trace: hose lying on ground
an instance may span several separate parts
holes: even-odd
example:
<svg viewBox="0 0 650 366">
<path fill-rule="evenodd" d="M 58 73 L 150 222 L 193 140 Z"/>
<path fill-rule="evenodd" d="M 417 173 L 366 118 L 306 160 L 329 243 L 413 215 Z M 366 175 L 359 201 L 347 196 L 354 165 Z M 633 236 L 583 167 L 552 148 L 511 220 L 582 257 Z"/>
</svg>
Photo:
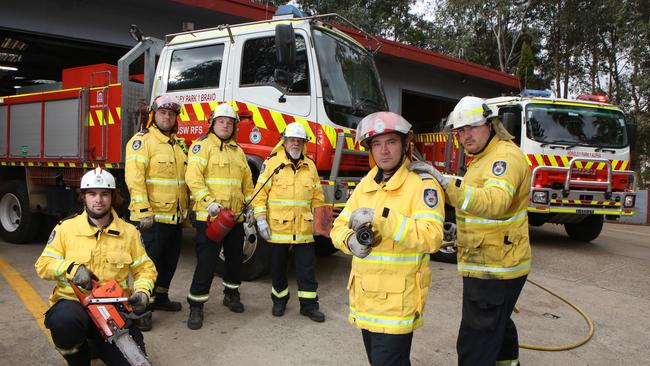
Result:
<svg viewBox="0 0 650 366">
<path fill-rule="evenodd" d="M 588 334 L 581 340 L 577 342 L 559 346 L 548 346 L 524 344 L 520 344 L 519 347 L 525 349 L 545 351 L 560 351 L 574 349 L 588 342 L 594 334 L 594 326 L 590 317 L 581 309 L 579 307 L 560 295 L 538 283 L 528 278 L 527 281 L 559 299 L 577 311 L 583 318 L 586 322 L 589 328 Z M 519 312 L 516 308 L 515 312 Z"/>
</svg>

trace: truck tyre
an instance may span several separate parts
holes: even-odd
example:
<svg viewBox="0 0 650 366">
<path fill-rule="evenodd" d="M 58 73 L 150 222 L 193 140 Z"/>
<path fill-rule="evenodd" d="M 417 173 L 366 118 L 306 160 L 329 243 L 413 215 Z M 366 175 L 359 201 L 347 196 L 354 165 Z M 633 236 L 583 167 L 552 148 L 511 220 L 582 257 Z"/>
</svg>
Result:
<svg viewBox="0 0 650 366">
<path fill-rule="evenodd" d="M 244 229 L 245 233 L 243 254 L 244 254 L 241 277 L 245 281 L 252 281 L 268 273 L 270 268 L 270 248 L 266 241 L 257 235 L 255 227 L 250 228 L 244 223 Z M 225 259 L 222 248 L 221 252 L 217 260 L 216 273 L 222 278 L 225 270 Z"/>
<path fill-rule="evenodd" d="M 597 238 L 601 232 L 603 227 L 604 219 L 604 215 L 589 215 L 583 220 L 577 223 L 568 223 L 564 224 L 565 230 L 569 237 L 574 240 L 584 242 L 589 242 Z"/>
<path fill-rule="evenodd" d="M 457 237 L 456 230 L 455 210 L 450 207 L 446 207 L 445 213 L 444 234 L 443 243 L 456 242 Z M 457 254 L 456 245 L 442 248 L 437 252 L 430 255 L 431 259 L 435 261 L 449 263 L 457 263 Z"/>
<path fill-rule="evenodd" d="M 333 244 L 331 238 L 320 235 L 318 235 L 314 237 L 315 239 L 315 252 L 317 256 L 328 256 L 338 251 L 338 250 Z"/>
<path fill-rule="evenodd" d="M 32 241 L 39 232 L 39 227 L 41 219 L 41 215 L 36 213 L 32 213 L 29 208 L 29 199 L 26 186 L 24 182 L 17 180 L 5 182 L 0 188 L 0 235 L 9 242 L 17 244 L 26 243 Z"/>
</svg>

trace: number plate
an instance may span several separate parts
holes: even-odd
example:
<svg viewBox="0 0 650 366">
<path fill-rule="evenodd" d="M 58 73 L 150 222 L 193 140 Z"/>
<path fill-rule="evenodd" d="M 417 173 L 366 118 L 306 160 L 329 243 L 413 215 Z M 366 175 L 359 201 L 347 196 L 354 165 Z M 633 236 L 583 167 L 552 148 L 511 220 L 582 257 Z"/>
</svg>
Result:
<svg viewBox="0 0 650 366">
<path fill-rule="evenodd" d="M 594 213 L 594 210 L 590 209 L 577 209 L 576 212 L 578 214 L 585 214 L 590 215 Z"/>
</svg>

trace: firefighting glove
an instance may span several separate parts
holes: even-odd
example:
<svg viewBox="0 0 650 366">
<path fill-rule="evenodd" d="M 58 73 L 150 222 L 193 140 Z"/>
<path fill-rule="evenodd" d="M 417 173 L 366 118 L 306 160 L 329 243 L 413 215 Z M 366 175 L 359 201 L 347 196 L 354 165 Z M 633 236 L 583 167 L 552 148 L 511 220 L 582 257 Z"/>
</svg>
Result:
<svg viewBox="0 0 650 366">
<path fill-rule="evenodd" d="M 138 308 L 143 308 L 147 306 L 149 301 L 148 297 L 145 293 L 141 291 L 138 291 L 134 293 L 128 298 L 128 303 Z"/>
<path fill-rule="evenodd" d="M 346 243 L 349 249 L 355 257 L 364 258 L 370 253 L 371 249 L 370 245 L 361 245 L 357 239 L 356 232 L 354 232 L 348 238 Z"/>
<path fill-rule="evenodd" d="M 91 271 L 84 265 L 80 264 L 77 269 L 73 277 L 73 282 L 74 284 L 87 290 L 92 290 L 92 283 L 91 281 L 93 276 Z"/>
<path fill-rule="evenodd" d="M 450 177 L 444 175 L 437 169 L 430 164 L 426 162 L 422 161 L 415 161 L 409 164 L 408 170 L 412 171 L 419 175 L 422 178 L 434 178 L 439 182 L 443 189 L 446 189 L 451 179 Z"/>
<path fill-rule="evenodd" d="M 269 240 L 271 236 L 271 231 L 269 226 L 268 223 L 265 218 L 262 218 L 257 220 L 257 226 L 259 235 L 265 240 Z"/>
<path fill-rule="evenodd" d="M 224 206 L 217 202 L 213 202 L 209 204 L 207 208 L 208 214 L 213 217 L 216 217 L 219 213 L 221 209 L 223 209 Z"/>
<path fill-rule="evenodd" d="M 154 222 L 154 216 L 152 215 L 150 216 L 144 217 L 140 219 L 139 229 L 148 229 L 152 227 Z"/>
<path fill-rule="evenodd" d="M 363 225 L 371 223 L 374 215 L 375 210 L 371 208 L 365 208 L 361 207 L 363 208 L 358 208 L 352 212 L 348 225 L 351 229 L 355 231 Z"/>
</svg>

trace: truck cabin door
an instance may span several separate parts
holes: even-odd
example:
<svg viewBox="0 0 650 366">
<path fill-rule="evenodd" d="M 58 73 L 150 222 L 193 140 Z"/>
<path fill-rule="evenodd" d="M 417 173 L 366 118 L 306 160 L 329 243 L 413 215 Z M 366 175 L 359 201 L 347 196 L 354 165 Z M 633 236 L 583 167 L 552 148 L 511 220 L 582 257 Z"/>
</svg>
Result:
<svg viewBox="0 0 650 366">
<path fill-rule="evenodd" d="M 235 46 L 234 52 L 237 56 L 233 58 L 233 80 L 232 99 L 240 104 L 240 114 L 249 114 L 251 118 L 248 122 L 241 122 L 239 128 L 239 142 L 247 152 L 265 158 L 275 144 L 279 141 L 286 124 L 296 121 L 305 125 L 311 143 L 306 146 L 315 159 L 313 152 L 315 139 L 314 132 L 306 121 L 316 121 L 316 106 L 314 74 L 311 49 L 307 32 L 301 29 L 295 29 L 295 61 L 291 67 L 278 65 L 276 57 L 276 36 L 274 32 L 257 33 L 242 35 Z"/>
</svg>

